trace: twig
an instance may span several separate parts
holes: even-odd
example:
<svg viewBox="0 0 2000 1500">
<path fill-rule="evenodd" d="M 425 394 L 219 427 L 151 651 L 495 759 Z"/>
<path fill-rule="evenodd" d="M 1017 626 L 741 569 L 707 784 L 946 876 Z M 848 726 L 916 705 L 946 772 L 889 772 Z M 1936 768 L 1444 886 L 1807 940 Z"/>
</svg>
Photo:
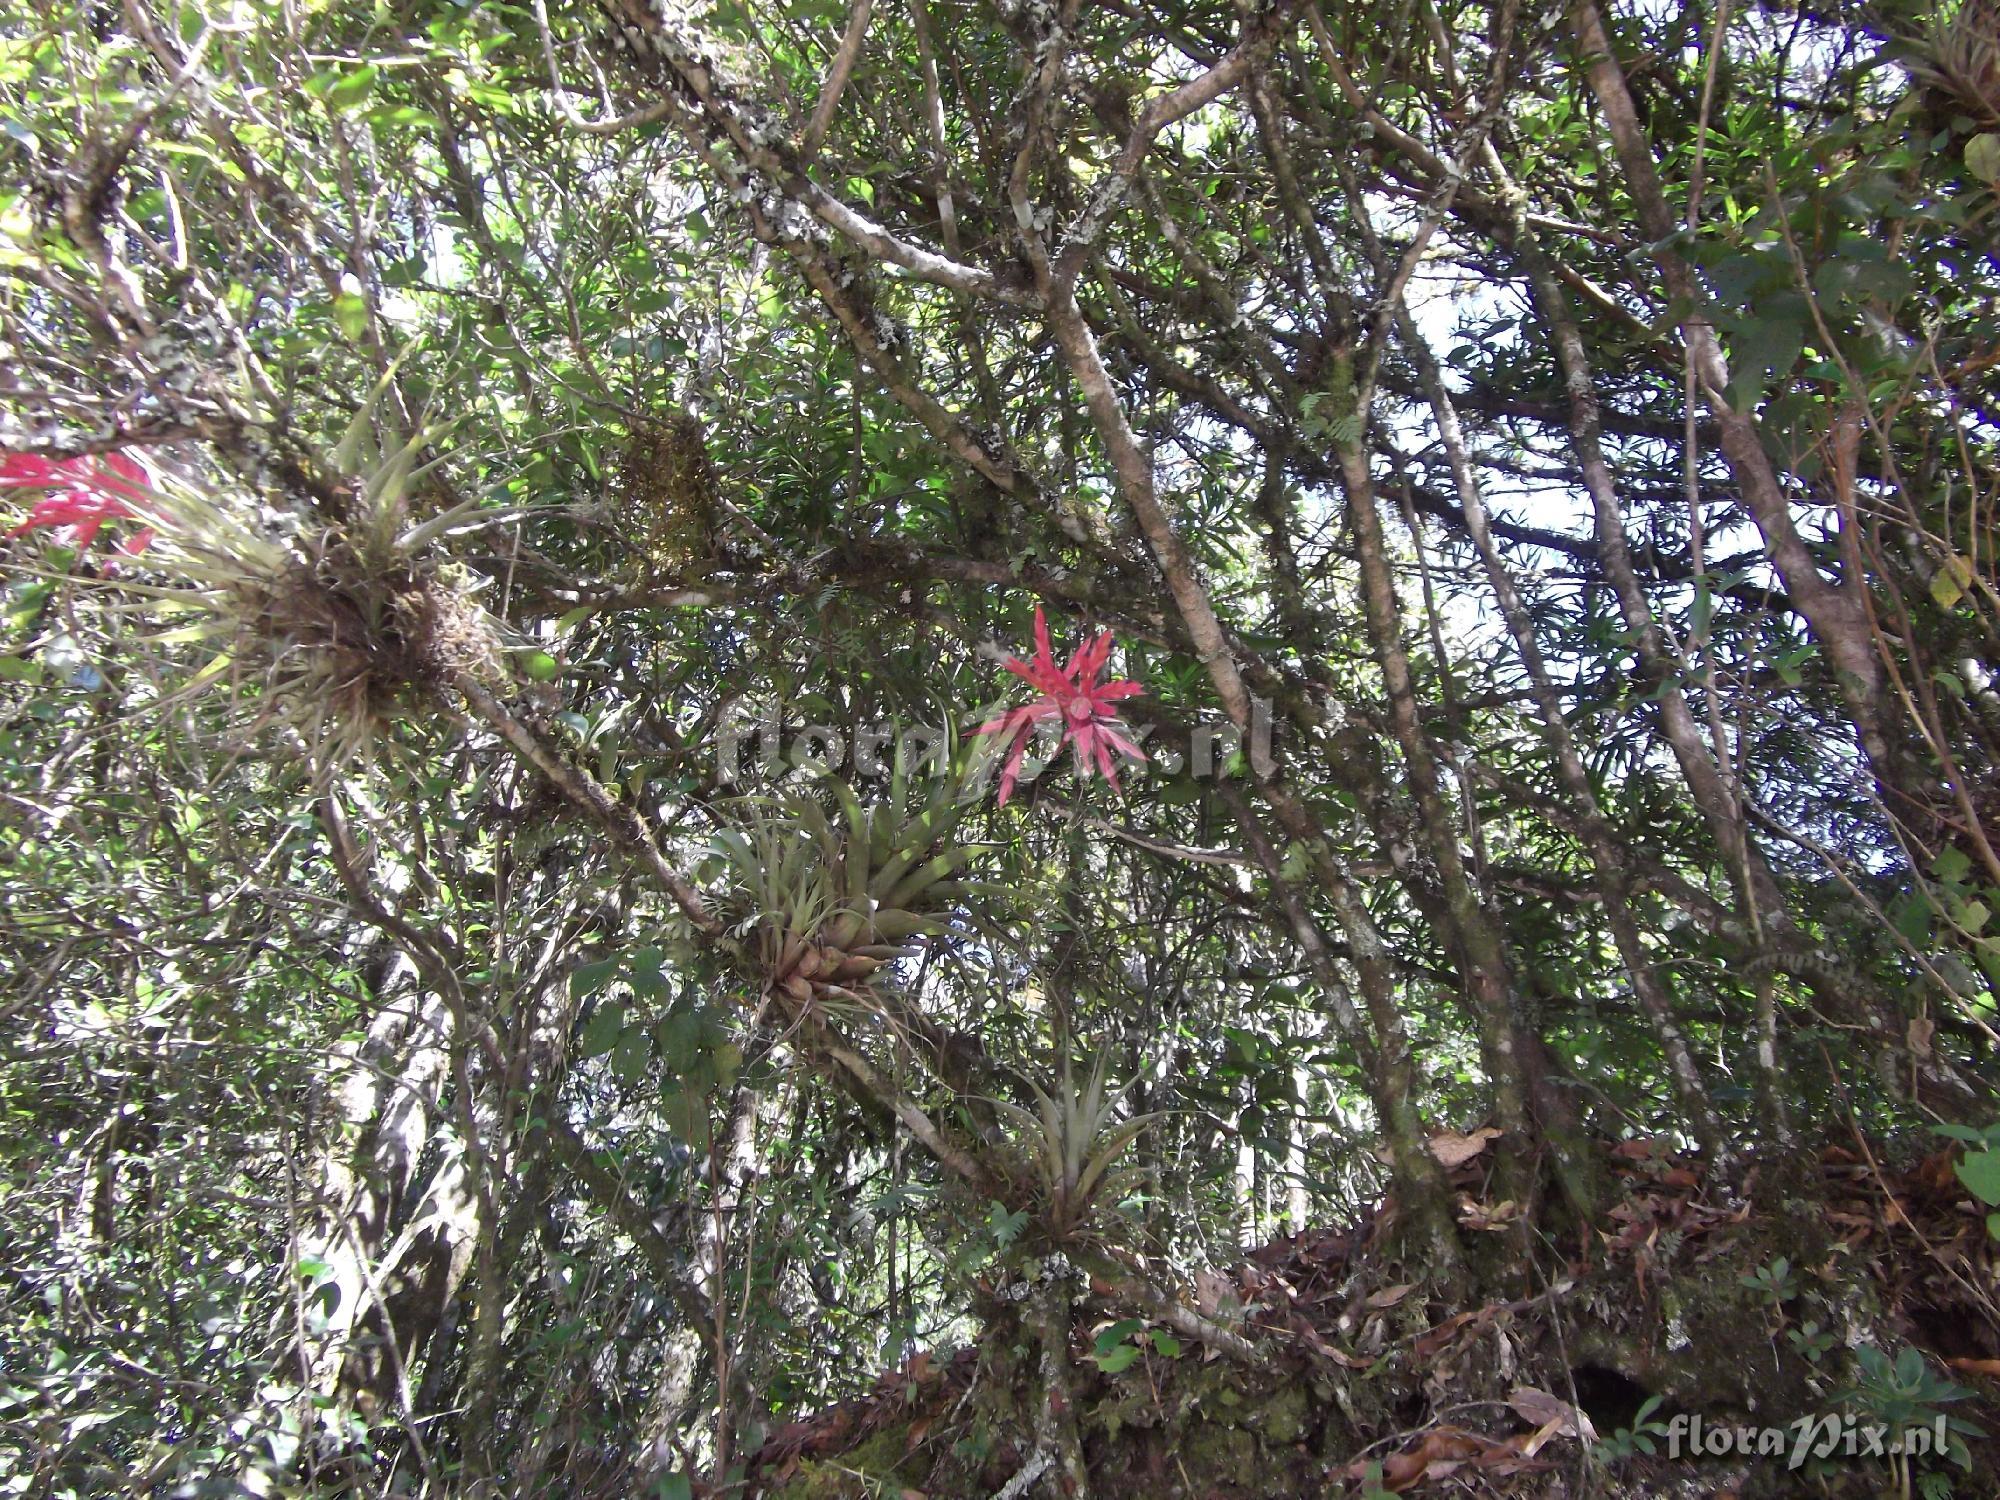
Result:
<svg viewBox="0 0 2000 1500">
<path fill-rule="evenodd" d="M 830 126 L 840 97 L 851 77 L 859 57 L 873 10 L 873 0 L 856 0 L 833 64 L 824 82 L 812 116 L 801 139 L 800 152 L 803 159 L 809 161 L 816 156 Z"/>
</svg>

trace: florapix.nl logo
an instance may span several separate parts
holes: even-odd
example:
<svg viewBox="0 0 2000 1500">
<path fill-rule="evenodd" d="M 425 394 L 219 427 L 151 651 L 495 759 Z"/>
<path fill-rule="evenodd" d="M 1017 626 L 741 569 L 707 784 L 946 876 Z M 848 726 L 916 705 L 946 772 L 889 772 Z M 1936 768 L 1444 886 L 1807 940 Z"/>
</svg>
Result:
<svg viewBox="0 0 2000 1500">
<path fill-rule="evenodd" d="M 1853 1414 L 1806 1415 L 1784 1426 L 1731 1425 L 1704 1421 L 1700 1414 L 1679 1414 L 1664 1424 L 1663 1443 L 1668 1459 L 1762 1458 L 1783 1461 L 1787 1470 L 1799 1470 L 1810 1460 L 1858 1460 L 1900 1458 L 1946 1457 L 1954 1451 L 1947 1416 L 1938 1413 L 1928 1424 L 1892 1428 L 1888 1423 L 1866 1421 Z"/>
<path fill-rule="evenodd" d="M 887 777 L 900 765 L 907 776 L 949 775 L 952 743 L 965 737 L 963 731 L 942 723 L 886 721 L 841 725 L 789 720 L 776 701 L 738 707 L 724 722 L 717 739 L 716 779 L 726 788 L 775 782 L 800 769 L 810 772 L 850 769 L 859 777 Z M 1227 723 L 1194 725 L 1183 738 L 1158 734 L 1150 723 L 1132 725 L 1128 739 L 1145 754 L 1144 763 L 1127 772 L 1208 781 L 1247 770 L 1263 777 L 1275 770 L 1270 704 L 1253 698 L 1248 734 Z M 1051 720 L 1033 728 L 1015 774 L 1022 785 L 1032 784 L 1063 760 L 1064 743 L 1060 721 Z M 1001 775 L 1008 748 L 998 744 L 979 764 L 985 781 Z"/>
</svg>

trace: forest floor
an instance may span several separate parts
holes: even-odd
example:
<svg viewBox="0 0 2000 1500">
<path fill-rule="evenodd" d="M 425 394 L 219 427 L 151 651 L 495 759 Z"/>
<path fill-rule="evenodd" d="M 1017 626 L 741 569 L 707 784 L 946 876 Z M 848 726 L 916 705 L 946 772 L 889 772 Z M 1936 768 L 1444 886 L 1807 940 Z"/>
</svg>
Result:
<svg viewBox="0 0 2000 1500">
<path fill-rule="evenodd" d="M 1051 1417 L 1072 1422 L 1092 1492 L 1172 1500 L 1403 1495 L 1549 1497 L 1903 1496 L 2000 1498 L 2000 1245 L 1952 1169 L 1956 1151 L 1898 1155 L 1858 1139 L 1801 1151 L 1787 1172 L 1742 1162 L 1725 1174 L 1646 1141 L 1623 1141 L 1606 1152 L 1618 1185 L 1610 1211 L 1569 1245 L 1541 1248 L 1547 1274 L 1521 1270 L 1522 1255 L 1501 1249 L 1494 1297 L 1451 1300 L 1392 1251 L 1391 1210 L 1362 1225 L 1289 1235 L 1250 1253 L 1229 1277 L 1199 1276 L 1191 1294 L 1204 1313 L 1248 1335 L 1266 1363 L 1249 1365 L 1138 1324 L 1079 1287 L 1069 1389 L 1052 1414 L 1021 1301 L 993 1295 L 976 1345 L 921 1354 L 879 1379 L 873 1392 L 775 1431 L 752 1459 L 750 1494 L 778 1500 L 997 1500 L 1048 1493 Z M 1522 1243 L 1505 1210 L 1483 1201 L 1486 1162 L 1473 1136 L 1473 1153 L 1455 1168 L 1464 1223 L 1492 1230 L 1496 1248 Z M 1912 1427 L 1935 1437 L 1941 1417 L 1957 1450 L 1947 1456 L 1876 1453 Z"/>
</svg>

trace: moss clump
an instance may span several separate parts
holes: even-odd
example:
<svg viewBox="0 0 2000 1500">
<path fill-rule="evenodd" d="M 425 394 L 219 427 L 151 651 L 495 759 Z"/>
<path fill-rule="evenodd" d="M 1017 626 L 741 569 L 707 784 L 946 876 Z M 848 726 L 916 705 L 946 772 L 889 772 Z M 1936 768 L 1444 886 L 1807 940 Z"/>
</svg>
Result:
<svg viewBox="0 0 2000 1500">
<path fill-rule="evenodd" d="M 905 1427 L 893 1426 L 878 1431 L 838 1457 L 820 1460 L 806 1460 L 781 1486 L 768 1492 L 772 1500 L 841 1500 L 878 1493 L 886 1485 L 893 1494 L 899 1484 L 916 1485 L 923 1476 L 899 1473 L 906 1463 Z"/>
<path fill-rule="evenodd" d="M 620 508 L 619 521 L 633 528 L 633 537 L 650 567 L 683 573 L 712 559 L 721 515 L 717 477 L 700 422 L 684 409 L 669 407 L 634 424 L 619 464 L 614 491 Z"/>
<path fill-rule="evenodd" d="M 1283 1387 L 1262 1403 L 1246 1418 L 1246 1424 L 1256 1429 L 1266 1442 L 1274 1445 L 1291 1446 L 1304 1440 L 1310 1430 L 1312 1414 L 1307 1392 L 1303 1386 L 1293 1383 Z"/>
<path fill-rule="evenodd" d="M 1249 1479 L 1256 1469 L 1258 1456 L 1256 1438 L 1244 1428 L 1216 1423 L 1195 1424 L 1184 1436 L 1182 1448 L 1186 1468 L 1191 1475 L 1234 1476 L 1239 1482 Z"/>
</svg>

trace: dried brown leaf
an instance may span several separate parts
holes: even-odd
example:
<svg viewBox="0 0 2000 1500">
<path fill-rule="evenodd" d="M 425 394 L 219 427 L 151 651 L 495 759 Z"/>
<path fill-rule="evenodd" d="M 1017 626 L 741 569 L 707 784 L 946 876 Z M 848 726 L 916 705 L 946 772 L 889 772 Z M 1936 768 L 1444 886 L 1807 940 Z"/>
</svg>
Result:
<svg viewBox="0 0 2000 1500">
<path fill-rule="evenodd" d="M 1498 1138 L 1502 1132 L 1496 1128 L 1487 1127 L 1467 1133 L 1447 1131 L 1432 1135 L 1428 1142 L 1431 1152 L 1446 1169 L 1453 1169 L 1471 1160 L 1484 1152 L 1489 1142 Z"/>
</svg>

